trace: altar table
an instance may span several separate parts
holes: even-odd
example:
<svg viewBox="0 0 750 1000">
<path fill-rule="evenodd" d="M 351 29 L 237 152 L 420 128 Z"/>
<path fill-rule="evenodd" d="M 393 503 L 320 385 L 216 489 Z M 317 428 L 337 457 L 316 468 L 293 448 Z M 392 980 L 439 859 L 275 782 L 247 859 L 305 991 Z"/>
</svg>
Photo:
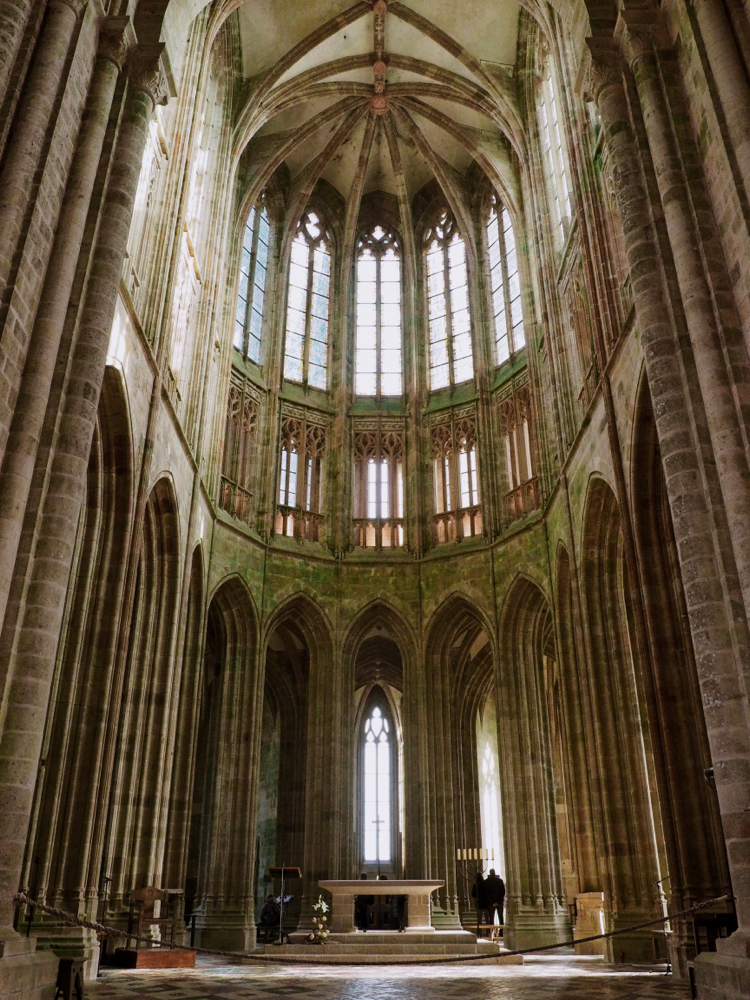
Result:
<svg viewBox="0 0 750 1000">
<path fill-rule="evenodd" d="M 423 933 L 434 931 L 430 919 L 430 896 L 432 892 L 446 884 L 441 880 L 390 880 L 384 881 L 352 879 L 350 880 L 320 880 L 318 886 L 332 894 L 332 905 L 329 927 L 333 933 L 349 933 L 355 931 L 354 918 L 354 897 L 360 895 L 385 896 L 408 896 L 408 920 L 406 931 Z"/>
</svg>

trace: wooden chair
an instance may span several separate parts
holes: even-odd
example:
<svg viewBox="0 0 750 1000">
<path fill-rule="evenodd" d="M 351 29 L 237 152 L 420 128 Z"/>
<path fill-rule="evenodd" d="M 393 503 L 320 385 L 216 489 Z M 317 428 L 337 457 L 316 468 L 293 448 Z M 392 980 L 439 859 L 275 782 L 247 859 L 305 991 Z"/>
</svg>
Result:
<svg viewBox="0 0 750 1000">
<path fill-rule="evenodd" d="M 140 937 L 145 936 L 144 931 L 153 925 L 170 930 L 169 943 L 175 943 L 176 929 L 179 917 L 178 912 L 178 903 L 182 895 L 182 890 L 162 890 L 152 886 L 147 886 L 132 892 L 131 899 L 128 931 L 129 935 Z M 160 917 L 154 917 L 154 904 L 158 899 L 161 903 Z M 136 950 L 146 946 L 140 941 L 136 941 Z"/>
</svg>

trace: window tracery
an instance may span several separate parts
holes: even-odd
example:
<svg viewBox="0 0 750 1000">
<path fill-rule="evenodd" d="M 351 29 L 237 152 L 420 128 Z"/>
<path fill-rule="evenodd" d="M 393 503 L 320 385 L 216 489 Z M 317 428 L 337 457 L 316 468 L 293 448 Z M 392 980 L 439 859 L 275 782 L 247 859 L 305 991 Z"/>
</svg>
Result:
<svg viewBox="0 0 750 1000">
<path fill-rule="evenodd" d="M 532 439 L 530 426 L 532 409 L 530 388 L 523 386 L 499 402 L 500 425 L 504 444 L 507 477 L 510 488 L 505 495 L 506 516 L 509 522 L 515 521 L 539 507 L 540 503 L 538 478 L 535 474 L 533 458 Z"/>
<path fill-rule="evenodd" d="M 265 291 L 269 259 L 270 225 L 266 206 L 262 201 L 251 209 L 244 230 L 240 266 L 240 273 L 234 329 L 234 346 L 255 363 L 260 363 L 261 338 L 265 299 Z"/>
<path fill-rule="evenodd" d="M 481 534 L 482 528 L 475 419 L 471 416 L 462 416 L 435 424 L 431 431 L 431 449 L 434 477 L 436 513 L 434 523 L 438 543 Z"/>
<path fill-rule="evenodd" d="M 429 386 L 433 390 L 473 380 L 474 374 L 468 282 L 465 245 L 451 214 L 446 208 L 428 230 L 425 237 L 425 257 L 426 261 L 430 368 Z"/>
<path fill-rule="evenodd" d="M 282 421 L 279 475 L 279 491 L 275 530 L 277 534 L 313 541 L 321 541 L 323 466 L 326 443 L 326 431 L 324 427 L 306 419 L 289 416 Z"/>
<path fill-rule="evenodd" d="M 401 264 L 399 247 L 394 235 L 377 225 L 361 238 L 358 245 L 357 265 L 357 317 L 355 391 L 358 396 L 400 396 L 403 390 L 402 367 Z"/>
<path fill-rule="evenodd" d="M 570 190 L 567 171 L 567 161 L 558 112 L 558 105 L 552 72 L 548 57 L 541 85 L 541 97 L 539 109 L 542 146 L 545 170 L 558 231 L 560 243 L 564 241 L 571 216 Z"/>
<path fill-rule="evenodd" d="M 239 383 L 232 381 L 227 400 L 226 422 L 219 503 L 221 508 L 249 525 L 252 495 L 250 491 L 252 469 L 251 465 L 252 451 L 257 423 L 258 403 L 247 382 L 243 380 Z"/>
<path fill-rule="evenodd" d="M 301 219 L 292 246 L 289 273 L 284 368 L 284 378 L 321 389 L 327 389 L 329 306 L 331 262 L 330 238 L 320 214 L 310 210 Z"/>
<path fill-rule="evenodd" d="M 403 436 L 400 432 L 375 430 L 360 431 L 354 437 L 354 545 L 366 547 L 402 547 L 404 543 L 404 486 L 403 463 L 404 455 Z"/>
<path fill-rule="evenodd" d="M 490 215 L 486 226 L 492 307 L 495 329 L 496 363 L 500 365 L 525 345 L 525 339 L 518 260 L 515 237 L 510 213 L 494 194 L 491 200 Z"/>
<path fill-rule="evenodd" d="M 362 746 L 363 768 L 363 861 L 368 862 L 388 863 L 392 861 L 393 800 L 393 767 L 394 761 L 392 724 L 384 708 L 377 704 L 367 714 L 363 729 Z"/>
</svg>

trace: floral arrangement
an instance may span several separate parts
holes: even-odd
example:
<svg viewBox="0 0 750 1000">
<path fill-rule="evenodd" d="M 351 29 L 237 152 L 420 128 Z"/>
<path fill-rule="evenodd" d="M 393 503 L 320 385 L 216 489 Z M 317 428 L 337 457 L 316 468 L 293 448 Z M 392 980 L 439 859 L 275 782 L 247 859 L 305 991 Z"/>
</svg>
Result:
<svg viewBox="0 0 750 1000">
<path fill-rule="evenodd" d="M 312 908 L 315 914 L 312 919 L 313 927 L 313 931 L 309 936 L 309 940 L 323 944 L 328 936 L 330 932 L 327 926 L 327 914 L 329 907 L 320 894 L 317 901 Z"/>
</svg>

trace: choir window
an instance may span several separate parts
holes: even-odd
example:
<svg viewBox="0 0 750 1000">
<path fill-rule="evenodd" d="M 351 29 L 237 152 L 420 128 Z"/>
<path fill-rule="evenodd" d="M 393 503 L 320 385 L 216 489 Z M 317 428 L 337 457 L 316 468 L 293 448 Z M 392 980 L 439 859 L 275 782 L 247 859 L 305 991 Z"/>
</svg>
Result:
<svg viewBox="0 0 750 1000">
<path fill-rule="evenodd" d="M 359 431 L 355 436 L 354 485 L 354 545 L 378 548 L 402 547 L 404 543 L 404 503 L 403 436 L 399 431 Z"/>
<path fill-rule="evenodd" d="M 289 275 L 284 367 L 284 378 L 322 389 L 327 387 L 329 304 L 331 262 L 330 241 L 320 216 L 311 210 L 302 218 L 292 245 Z"/>
<path fill-rule="evenodd" d="M 561 242 L 564 240 L 567 226 L 571 217 L 571 208 L 565 150 L 563 144 L 554 85 L 551 71 L 548 67 L 542 82 L 540 113 L 541 135 L 545 169 L 553 206 L 555 221 L 557 225 Z"/>
<path fill-rule="evenodd" d="M 234 380 L 230 386 L 227 405 L 225 437 L 221 476 L 220 506 L 233 516 L 249 524 L 250 518 L 251 495 L 250 491 L 252 446 L 257 422 L 258 403 L 244 380 L 236 384 Z"/>
<path fill-rule="evenodd" d="M 378 226 L 360 240 L 357 264 L 356 394 L 360 396 L 397 396 L 402 394 L 401 276 L 401 266 L 398 249 L 394 236 Z"/>
<path fill-rule="evenodd" d="M 528 386 L 524 386 L 499 403 L 500 420 L 506 461 L 507 480 L 509 488 L 505 496 L 506 520 L 510 522 L 517 520 L 540 506 L 540 499 L 538 489 L 538 480 L 534 473 L 531 435 L 530 431 L 531 413 L 531 398 Z"/>
<path fill-rule="evenodd" d="M 430 386 L 433 390 L 471 380 L 474 375 L 465 245 L 450 214 L 445 210 L 426 236 L 426 255 L 430 364 Z"/>
<path fill-rule="evenodd" d="M 314 541 L 321 541 L 323 472 L 323 463 L 326 440 L 325 428 L 303 419 L 288 417 L 282 422 L 279 474 L 279 494 L 275 530 L 277 534 Z"/>
<path fill-rule="evenodd" d="M 493 196 L 487 229 L 490 281 L 495 330 L 496 362 L 500 365 L 525 345 L 525 339 L 516 241 L 510 215 L 507 209 Z"/>
<path fill-rule="evenodd" d="M 433 427 L 431 435 L 435 493 L 435 514 L 434 523 L 437 541 L 443 542 L 481 534 L 482 530 L 475 424 L 472 417 L 464 417 L 457 420 L 448 420 Z"/>
<path fill-rule="evenodd" d="M 234 327 L 234 346 L 256 364 L 260 362 L 261 337 L 270 240 L 270 227 L 266 207 L 260 204 L 251 210 L 244 231 L 240 267 L 240 276 Z"/>
<path fill-rule="evenodd" d="M 392 859 L 393 805 L 393 768 L 395 760 L 393 726 L 385 709 L 376 703 L 366 715 L 362 733 L 363 787 L 363 856 L 364 862 L 390 863 Z"/>
</svg>

